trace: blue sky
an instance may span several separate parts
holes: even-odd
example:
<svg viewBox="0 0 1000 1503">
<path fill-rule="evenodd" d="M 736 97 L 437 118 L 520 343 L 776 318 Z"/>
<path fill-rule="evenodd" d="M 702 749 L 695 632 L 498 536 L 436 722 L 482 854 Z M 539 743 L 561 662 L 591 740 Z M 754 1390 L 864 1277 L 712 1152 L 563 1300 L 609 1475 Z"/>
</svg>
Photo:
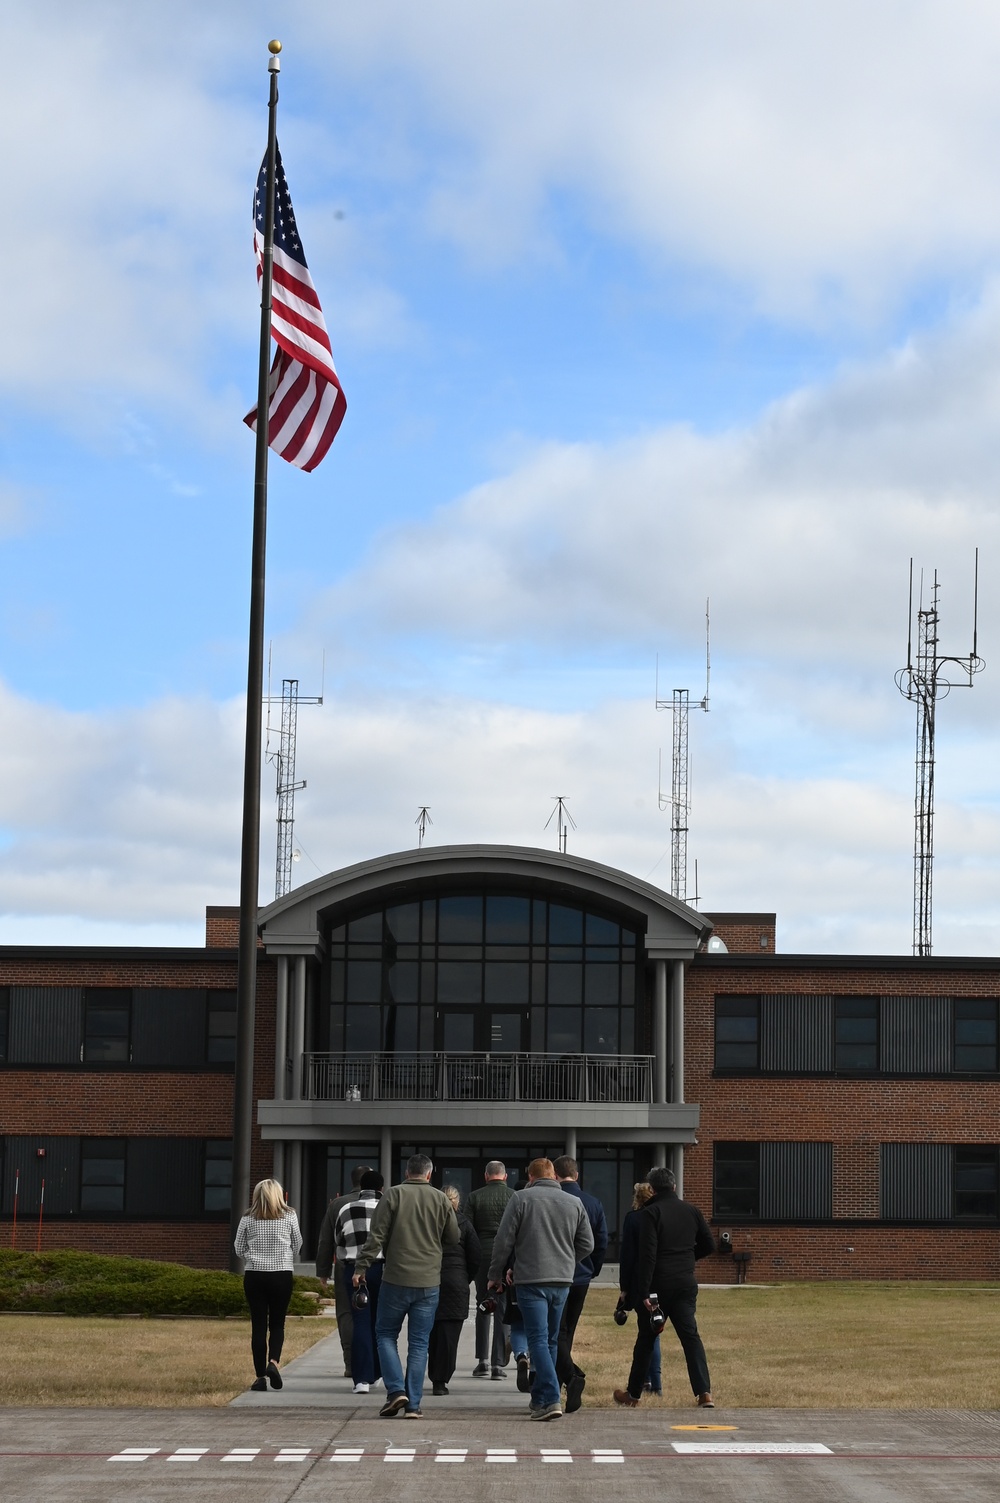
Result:
<svg viewBox="0 0 1000 1503">
<path fill-rule="evenodd" d="M 275 669 L 315 693 L 325 652 L 327 703 L 300 718 L 298 824 L 302 876 L 412 843 L 417 807 L 431 803 L 435 839 L 542 843 L 552 794 L 570 795 L 577 851 L 646 876 L 669 843 L 669 818 L 657 809 L 656 760 L 670 721 L 653 710 L 653 667 L 699 691 L 705 596 L 713 609 L 713 711 L 693 725 L 692 843 L 706 908 L 777 908 L 782 949 L 909 950 L 913 718 L 891 681 L 905 651 L 907 562 L 941 570 L 943 640 L 967 652 L 972 548 L 982 548 L 981 652 L 996 638 L 1000 184 L 995 152 L 1000 22 L 982 5 L 768 5 L 552 4 L 379 4 L 347 17 L 316 1 L 147 8 L 44 0 L 14 7 L 11 46 L 26 63 L 11 82 L 4 131 L 23 234 L 7 250 L 11 302 L 0 436 L 0 692 L 8 730 L 0 789 L 0 939 L 193 939 L 205 904 L 235 901 L 253 440 L 240 420 L 254 398 L 257 321 L 249 203 L 266 133 L 266 39 L 283 38 L 279 137 L 296 213 L 349 402 L 342 434 L 314 476 L 271 463 L 267 616 Z M 1000 954 L 996 731 L 1000 692 L 990 672 L 941 711 L 936 949 Z M 262 898 L 271 892 L 273 789 L 265 773 Z"/>
</svg>

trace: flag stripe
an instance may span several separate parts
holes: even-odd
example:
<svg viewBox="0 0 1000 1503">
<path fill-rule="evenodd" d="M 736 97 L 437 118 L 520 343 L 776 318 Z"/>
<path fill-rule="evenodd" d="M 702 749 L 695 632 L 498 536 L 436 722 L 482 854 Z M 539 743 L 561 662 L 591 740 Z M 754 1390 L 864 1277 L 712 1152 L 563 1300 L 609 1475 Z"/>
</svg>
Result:
<svg viewBox="0 0 1000 1503">
<path fill-rule="evenodd" d="M 284 460 L 309 473 L 326 456 L 346 413 L 346 401 L 335 367 L 322 309 L 304 257 L 279 153 L 275 187 L 275 238 L 273 268 L 271 333 L 277 347 L 268 380 L 268 444 Z M 258 281 L 262 279 L 264 215 L 266 192 L 266 158 L 259 174 L 254 204 L 255 231 L 254 236 Z M 249 428 L 256 430 L 257 406 L 244 418 Z"/>
</svg>

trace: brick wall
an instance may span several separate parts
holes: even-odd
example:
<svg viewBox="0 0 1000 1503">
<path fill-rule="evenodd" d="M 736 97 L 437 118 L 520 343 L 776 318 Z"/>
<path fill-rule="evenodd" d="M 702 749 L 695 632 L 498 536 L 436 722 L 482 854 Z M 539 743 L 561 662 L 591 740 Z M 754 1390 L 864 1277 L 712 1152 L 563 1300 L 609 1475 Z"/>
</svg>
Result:
<svg viewBox="0 0 1000 1503">
<path fill-rule="evenodd" d="M 859 960 L 811 964 L 804 958 L 783 957 L 779 967 L 705 956 L 688 968 L 685 1002 L 687 1099 L 702 1105 L 698 1144 L 685 1150 L 685 1196 L 711 1215 L 713 1146 L 716 1141 L 820 1141 L 834 1144 L 833 1213 L 845 1226 L 731 1225 L 734 1249 L 752 1251 L 751 1281 L 785 1278 L 891 1278 L 994 1279 L 1000 1277 L 1000 1231 L 996 1226 L 900 1227 L 849 1224 L 877 1219 L 879 1212 L 879 1150 L 882 1142 L 1000 1143 L 1000 1082 L 993 1080 L 798 1078 L 714 1075 L 714 994 L 798 993 L 809 994 L 1000 996 L 1000 968 L 995 961 L 957 966 L 895 963 L 867 965 Z M 733 1261 L 719 1256 L 699 1265 L 699 1276 L 710 1282 L 735 1282 Z"/>
<path fill-rule="evenodd" d="M 713 923 L 715 935 L 722 939 L 731 953 L 774 953 L 776 946 L 776 913 L 720 913 L 704 915 Z"/>
<path fill-rule="evenodd" d="M 65 1249 L 174 1262 L 201 1268 L 228 1268 L 229 1242 L 228 1224 L 221 1222 L 85 1222 L 54 1221 L 43 1224 L 42 1250 Z M 17 1246 L 23 1251 L 34 1251 L 36 1246 L 37 1223 L 33 1221 L 18 1221 Z M 10 1246 L 10 1217 L 3 1221 L 4 1246 Z"/>
</svg>

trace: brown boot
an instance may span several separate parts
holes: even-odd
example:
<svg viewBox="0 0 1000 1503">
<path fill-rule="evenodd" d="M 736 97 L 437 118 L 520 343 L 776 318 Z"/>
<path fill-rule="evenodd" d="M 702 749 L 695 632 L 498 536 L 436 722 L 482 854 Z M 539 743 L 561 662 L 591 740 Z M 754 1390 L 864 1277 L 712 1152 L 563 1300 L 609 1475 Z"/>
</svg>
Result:
<svg viewBox="0 0 1000 1503">
<path fill-rule="evenodd" d="M 715 1408 L 714 1401 L 711 1392 L 705 1392 L 697 1396 L 697 1403 L 699 1407 L 706 1408 Z"/>
<path fill-rule="evenodd" d="M 613 1392 L 613 1397 L 615 1404 L 624 1407 L 638 1407 L 639 1403 L 639 1399 L 632 1397 L 628 1390 L 616 1389 Z"/>
</svg>

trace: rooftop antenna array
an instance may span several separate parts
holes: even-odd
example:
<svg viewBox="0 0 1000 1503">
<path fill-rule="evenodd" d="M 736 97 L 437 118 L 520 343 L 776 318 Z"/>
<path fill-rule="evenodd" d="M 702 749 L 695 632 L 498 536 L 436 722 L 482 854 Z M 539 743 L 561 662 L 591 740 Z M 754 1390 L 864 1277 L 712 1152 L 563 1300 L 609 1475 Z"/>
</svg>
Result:
<svg viewBox="0 0 1000 1503">
<path fill-rule="evenodd" d="M 555 818 L 557 827 L 557 849 L 564 855 L 567 850 L 567 840 L 569 828 L 577 829 L 576 823 L 566 806 L 567 802 L 567 796 L 553 796 L 556 807 L 551 813 L 543 828 L 547 829 Z"/>
<path fill-rule="evenodd" d="M 273 696 L 270 691 L 271 677 L 271 655 L 269 650 L 268 675 L 268 694 L 264 697 L 268 715 L 265 758 L 276 767 L 277 829 L 275 878 L 275 899 L 280 898 L 291 890 L 292 865 L 298 854 L 294 849 L 294 794 L 307 786 L 306 780 L 295 780 L 298 704 L 323 704 L 323 693 L 317 696 L 300 696 L 298 679 L 283 679 L 281 696 Z M 277 750 L 271 749 L 271 705 L 281 705 L 280 729 Z M 321 688 L 325 687 L 325 656 L 324 652 Z"/>
<path fill-rule="evenodd" d="M 972 688 L 974 676 L 987 666 L 977 651 L 978 588 L 978 547 L 975 552 L 972 651 L 965 657 L 942 655 L 939 650 L 938 571 L 934 570 L 929 603 L 924 606 L 924 576 L 921 570 L 918 595 L 916 656 L 913 651 L 913 563 L 910 559 L 907 665 L 894 676 L 900 692 L 917 707 L 915 801 L 913 929 L 913 955 L 919 957 L 932 955 L 932 905 L 936 703 L 954 688 Z"/>
<path fill-rule="evenodd" d="M 657 656 L 655 706 L 657 711 L 672 710 L 672 772 L 670 797 L 665 798 L 662 786 L 662 752 L 658 780 L 658 804 L 661 811 L 671 808 L 671 894 L 683 901 L 687 901 L 688 845 L 688 823 L 690 811 L 689 783 L 690 779 L 689 714 L 691 706 L 689 689 L 674 689 L 670 700 L 660 698 L 658 682 L 658 660 Z M 706 642 L 706 687 L 704 696 L 693 707 L 707 713 L 709 709 L 710 664 L 710 602 L 707 598 L 705 616 Z"/>
<path fill-rule="evenodd" d="M 421 806 L 419 810 L 417 818 L 415 822 L 418 827 L 418 850 L 423 847 L 424 842 L 428 825 L 432 825 L 433 821 L 430 815 L 429 806 Z"/>
</svg>

